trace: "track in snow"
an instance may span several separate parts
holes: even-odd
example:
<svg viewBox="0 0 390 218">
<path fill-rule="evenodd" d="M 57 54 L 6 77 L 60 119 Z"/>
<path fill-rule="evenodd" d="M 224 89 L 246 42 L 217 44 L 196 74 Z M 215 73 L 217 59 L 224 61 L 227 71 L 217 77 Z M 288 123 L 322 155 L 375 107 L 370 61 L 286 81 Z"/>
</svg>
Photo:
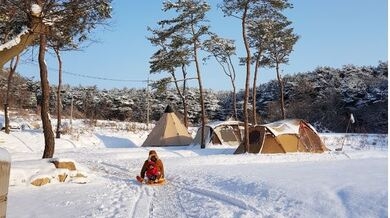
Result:
<svg viewBox="0 0 390 218">
<path fill-rule="evenodd" d="M 261 211 L 254 206 L 247 203 L 244 200 L 212 190 L 197 187 L 193 185 L 191 186 L 178 181 L 168 179 L 167 184 L 162 187 L 157 187 L 154 189 L 155 193 L 151 200 L 150 213 L 149 217 L 217 217 L 229 215 L 236 216 L 246 215 L 253 216 L 262 216 L 271 215 L 265 210 Z M 221 208 L 227 208 L 227 214 L 218 214 Z"/>
<path fill-rule="evenodd" d="M 29 151 L 33 152 L 33 150 L 30 146 L 26 145 L 28 144 L 26 143 L 20 138 L 13 134 L 9 134 L 21 142 Z"/>
<path fill-rule="evenodd" d="M 207 178 L 197 177 L 197 181 L 191 181 L 195 178 L 168 177 L 166 185 L 158 186 L 154 186 L 140 185 L 136 180 L 129 177 L 135 169 L 129 170 L 131 163 L 120 161 L 87 161 L 89 166 L 101 176 L 107 179 L 107 196 L 95 216 L 116 217 L 173 217 L 177 218 L 184 217 L 219 217 L 223 216 L 234 217 L 264 217 L 276 215 L 284 216 L 288 214 L 292 205 L 297 205 L 301 204 L 287 195 L 280 189 L 267 185 L 261 185 L 257 191 L 261 191 L 255 196 L 247 196 L 236 195 L 234 191 L 224 192 L 218 191 L 218 187 L 213 188 L 213 184 L 208 188 L 199 184 L 203 184 L 212 183 L 215 178 Z"/>
</svg>

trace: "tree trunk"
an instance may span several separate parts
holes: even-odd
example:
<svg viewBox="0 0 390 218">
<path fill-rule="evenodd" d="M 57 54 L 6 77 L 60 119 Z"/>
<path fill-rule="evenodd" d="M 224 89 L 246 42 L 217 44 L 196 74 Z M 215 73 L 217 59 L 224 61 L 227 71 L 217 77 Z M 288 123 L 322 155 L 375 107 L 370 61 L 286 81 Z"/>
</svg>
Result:
<svg viewBox="0 0 390 218">
<path fill-rule="evenodd" d="M 3 69 L 4 64 L 11 60 L 13 58 L 18 55 L 24 50 L 31 44 L 32 44 L 37 37 L 39 37 L 37 33 L 41 33 L 47 31 L 47 27 L 41 22 L 40 18 L 34 17 L 32 17 L 30 31 L 20 36 L 20 40 L 18 44 L 13 46 L 12 47 L 8 49 L 4 49 L 0 51 L 0 70 Z"/>
<path fill-rule="evenodd" d="M 232 103 L 234 115 L 235 120 L 238 120 L 237 111 L 237 106 L 236 101 L 237 103 L 236 96 L 236 89 L 235 82 L 236 74 L 235 69 L 231 60 L 230 55 L 228 58 L 229 62 L 228 66 L 230 66 L 232 70 L 230 74 L 230 77 L 233 90 L 232 97 L 233 101 Z"/>
<path fill-rule="evenodd" d="M 246 151 L 247 152 L 249 152 L 249 139 L 248 110 L 249 89 L 250 73 L 250 59 L 251 57 L 249 45 L 246 34 L 246 23 L 245 25 L 248 7 L 249 2 L 247 2 L 243 13 L 242 22 L 242 34 L 246 52 L 246 77 L 245 88 L 243 112 L 244 112 L 244 140 Z"/>
<path fill-rule="evenodd" d="M 252 99 L 252 115 L 253 119 L 252 124 L 255 125 L 257 124 L 256 101 L 257 101 L 256 97 L 257 91 L 256 87 L 257 79 L 259 64 L 259 56 L 261 55 L 258 55 L 258 57 L 256 59 L 254 75 L 253 82 Z"/>
<path fill-rule="evenodd" d="M 18 55 L 28 46 L 35 40 L 36 34 L 32 33 L 28 32 L 30 33 L 26 33 L 20 37 L 20 42 L 16 45 L 8 49 L 4 49 L 0 51 L 0 69 L 3 69 L 4 64 L 5 64 L 13 58 Z"/>
<path fill-rule="evenodd" d="M 9 123 L 8 108 L 8 104 L 4 104 L 4 108 L 5 120 L 4 129 L 5 127 L 5 133 L 8 134 L 10 133 Z"/>
<path fill-rule="evenodd" d="M 279 64 L 280 63 L 276 62 L 276 69 L 277 77 L 279 85 L 280 91 L 280 102 L 282 117 L 283 119 L 287 119 L 286 118 L 284 103 L 284 91 L 283 91 L 284 89 L 283 82 L 279 72 Z"/>
<path fill-rule="evenodd" d="M 198 82 L 200 95 L 201 113 L 201 149 L 204 149 L 205 147 L 205 128 L 204 130 L 205 124 L 206 115 L 205 112 L 204 99 L 203 92 L 201 75 L 199 63 L 197 53 L 198 45 L 197 47 L 198 39 L 199 38 L 195 37 L 195 32 L 193 24 L 191 27 L 193 38 L 193 46 L 194 58 L 196 69 Z"/>
<path fill-rule="evenodd" d="M 62 110 L 61 97 L 62 76 L 62 62 L 59 49 L 55 48 L 57 49 L 54 49 L 57 57 L 59 68 L 59 78 L 57 92 L 57 123 L 56 134 L 56 138 L 60 138 L 61 133 L 60 128 L 61 130 L 61 114 Z"/>
<path fill-rule="evenodd" d="M 185 66 L 183 64 L 182 66 L 182 72 L 184 81 L 183 82 L 182 99 L 183 104 L 184 116 L 184 123 L 186 128 L 188 128 L 189 124 L 188 119 L 188 110 L 187 101 L 186 84 L 186 76 L 187 74 L 185 70 Z"/>
<path fill-rule="evenodd" d="M 186 128 L 188 128 L 187 111 L 186 99 L 184 95 L 180 89 L 178 83 L 177 79 L 174 72 L 171 72 L 171 75 L 173 78 L 176 90 L 182 102 L 184 111 L 184 124 Z M 184 83 L 183 88 L 183 93 L 185 90 L 185 84 L 186 78 L 183 78 Z"/>
<path fill-rule="evenodd" d="M 19 54 L 18 56 L 17 54 L 16 59 L 14 64 L 13 61 L 15 59 L 12 59 L 10 63 L 10 67 L 7 84 L 7 88 L 6 97 L 4 105 L 5 126 L 5 133 L 8 134 L 10 133 L 10 124 L 9 115 L 8 111 L 9 105 L 10 92 L 12 87 L 12 80 L 13 76 L 16 71 L 16 68 L 18 64 L 19 60 Z"/>
<path fill-rule="evenodd" d="M 225 74 L 230 78 L 230 83 L 231 81 L 233 91 L 232 92 L 232 100 L 233 98 L 232 104 L 233 112 L 233 116 L 237 121 L 237 116 L 236 97 L 236 87 L 234 81 L 235 83 L 235 72 L 234 67 L 231 60 L 230 55 L 228 58 L 229 62 L 222 61 L 217 58 L 217 56 L 215 56 L 216 61 L 220 64 Z M 227 69 L 225 68 L 224 63 L 227 65 Z"/>
<path fill-rule="evenodd" d="M 51 123 L 49 116 L 49 106 L 50 88 L 48 80 L 48 74 L 47 67 L 45 61 L 45 51 L 47 42 L 46 35 L 42 34 L 40 35 L 39 56 L 39 60 L 40 74 L 42 94 L 41 109 L 41 116 L 43 128 L 45 143 L 45 147 L 42 159 L 43 158 L 52 158 L 54 154 L 55 143 L 54 136 Z"/>
<path fill-rule="evenodd" d="M 189 124 L 188 117 L 188 108 L 186 99 L 186 95 L 183 95 L 183 99 L 182 100 L 183 104 L 184 116 L 184 124 L 187 129 L 188 129 Z M 184 91 L 184 88 L 183 89 Z"/>
<path fill-rule="evenodd" d="M 204 149 L 205 147 L 205 129 L 204 131 L 205 125 L 205 116 L 206 118 L 205 111 L 204 100 L 202 84 L 201 76 L 200 71 L 199 64 L 197 58 L 197 50 L 196 48 L 194 49 L 196 70 L 197 72 L 198 82 L 200 95 L 201 113 L 201 126 L 202 130 L 201 135 L 201 148 Z"/>
<path fill-rule="evenodd" d="M 237 112 L 237 108 L 236 104 L 237 100 L 236 93 L 236 87 L 234 83 L 234 81 L 232 81 L 232 89 L 233 87 L 232 95 L 232 99 L 233 99 L 232 103 L 234 116 L 235 120 L 238 120 Z"/>
</svg>

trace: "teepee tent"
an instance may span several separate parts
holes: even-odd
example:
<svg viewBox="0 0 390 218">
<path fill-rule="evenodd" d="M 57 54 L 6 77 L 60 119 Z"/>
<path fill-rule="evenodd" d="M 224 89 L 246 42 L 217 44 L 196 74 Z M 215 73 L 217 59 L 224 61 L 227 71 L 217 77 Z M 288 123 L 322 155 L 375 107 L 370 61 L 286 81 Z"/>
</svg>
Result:
<svg viewBox="0 0 390 218">
<path fill-rule="evenodd" d="M 314 128 L 308 123 L 303 120 L 297 119 L 287 119 L 267 124 L 251 127 L 249 131 L 249 153 L 276 153 L 299 152 L 304 152 L 321 153 L 328 150 L 323 143 Z M 245 153 L 246 151 L 244 143 L 241 143 L 234 153 L 237 154 Z"/>
<path fill-rule="evenodd" d="M 183 146 L 188 145 L 192 142 L 192 138 L 188 132 L 187 128 L 184 125 L 180 120 L 175 114 L 172 108 L 168 105 L 165 110 L 163 115 L 156 124 L 155 126 L 142 145 L 142 147 L 152 147 L 175 146 Z"/>
</svg>

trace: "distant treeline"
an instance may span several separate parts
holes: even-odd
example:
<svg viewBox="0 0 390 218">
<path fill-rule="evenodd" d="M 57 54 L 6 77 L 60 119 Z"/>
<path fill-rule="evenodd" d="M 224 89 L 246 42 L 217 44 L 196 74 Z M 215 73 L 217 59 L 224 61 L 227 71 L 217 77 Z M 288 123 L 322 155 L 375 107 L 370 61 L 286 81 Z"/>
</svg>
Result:
<svg viewBox="0 0 390 218">
<path fill-rule="evenodd" d="M 285 87 L 285 102 L 286 114 L 288 118 L 303 118 L 312 124 L 320 131 L 343 132 L 388 133 L 388 62 L 381 62 L 376 66 L 366 66 L 360 67 L 351 65 L 347 65 L 339 69 L 327 67 L 320 67 L 310 72 L 285 76 L 283 80 Z M 72 104 L 73 106 L 73 117 L 88 119 L 93 121 L 99 119 L 144 122 L 152 122 L 159 119 L 168 103 L 179 113 L 183 113 L 183 106 L 178 96 L 173 89 L 161 90 L 152 90 L 127 88 L 123 89 L 99 90 L 96 86 L 90 87 L 72 87 L 65 85 L 61 96 L 62 100 L 63 118 L 69 117 Z M 41 98 L 40 83 L 16 74 L 12 81 L 11 96 L 9 103 L 11 110 L 26 110 L 39 112 L 38 106 Z M 274 80 L 256 87 L 256 105 L 259 123 L 266 123 L 281 119 L 281 115 L 279 103 L 279 91 L 277 81 Z M 231 92 L 206 90 L 205 104 L 207 120 L 225 120 L 232 116 L 233 112 Z M 190 88 L 187 93 L 188 113 L 191 124 L 195 126 L 200 123 L 200 116 L 199 91 L 195 88 Z M 7 72 L 1 72 L 0 77 L 0 108 L 3 108 L 7 85 Z M 56 105 L 56 86 L 52 84 L 50 108 L 53 117 L 55 117 Z M 237 105 L 239 118 L 242 118 L 243 98 L 243 92 L 237 92 Z M 352 112 L 356 122 L 346 129 Z"/>
</svg>

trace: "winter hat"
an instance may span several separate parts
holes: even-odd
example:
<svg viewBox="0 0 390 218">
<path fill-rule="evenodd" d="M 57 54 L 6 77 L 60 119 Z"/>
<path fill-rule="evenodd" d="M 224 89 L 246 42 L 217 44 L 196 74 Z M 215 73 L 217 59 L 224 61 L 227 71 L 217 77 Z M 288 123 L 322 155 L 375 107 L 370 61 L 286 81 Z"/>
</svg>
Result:
<svg viewBox="0 0 390 218">
<path fill-rule="evenodd" d="M 149 153 L 149 158 L 147 159 L 151 160 L 151 157 L 154 156 L 158 159 L 158 156 L 155 150 L 150 150 Z"/>
</svg>

